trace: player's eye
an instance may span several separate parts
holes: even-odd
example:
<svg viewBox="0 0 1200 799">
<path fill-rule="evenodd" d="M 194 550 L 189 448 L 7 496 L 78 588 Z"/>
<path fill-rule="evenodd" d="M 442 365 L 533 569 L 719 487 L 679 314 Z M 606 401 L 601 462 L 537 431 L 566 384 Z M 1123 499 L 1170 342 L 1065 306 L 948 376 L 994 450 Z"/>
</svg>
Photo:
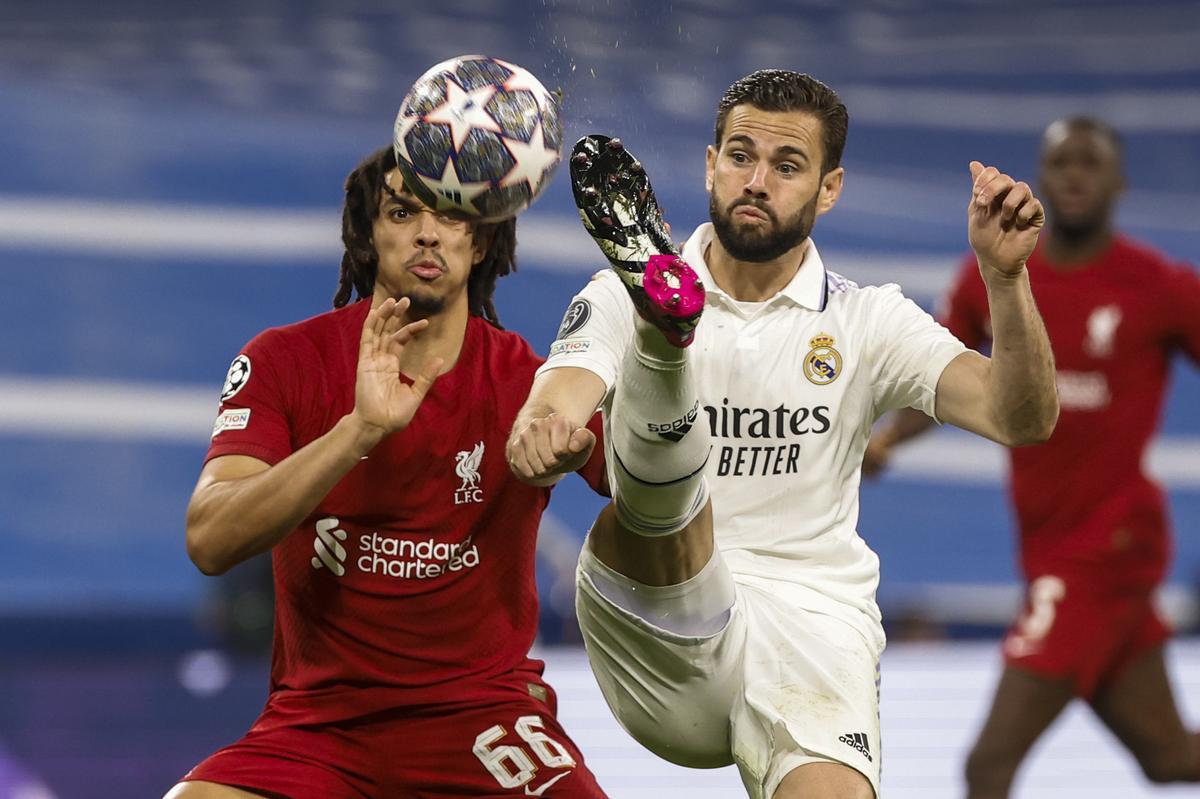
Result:
<svg viewBox="0 0 1200 799">
<path fill-rule="evenodd" d="M 784 162 L 777 165 L 777 170 L 782 174 L 790 176 L 799 172 L 799 168 L 794 164 L 790 162 Z"/>
<path fill-rule="evenodd" d="M 401 221 L 410 217 L 411 215 L 408 209 L 398 206 L 394 206 L 388 211 L 389 218 L 390 218 L 396 221 Z"/>
<path fill-rule="evenodd" d="M 736 163 L 741 164 L 749 163 L 750 160 L 748 155 L 741 151 L 735 151 L 730 154 L 730 158 Z"/>
</svg>

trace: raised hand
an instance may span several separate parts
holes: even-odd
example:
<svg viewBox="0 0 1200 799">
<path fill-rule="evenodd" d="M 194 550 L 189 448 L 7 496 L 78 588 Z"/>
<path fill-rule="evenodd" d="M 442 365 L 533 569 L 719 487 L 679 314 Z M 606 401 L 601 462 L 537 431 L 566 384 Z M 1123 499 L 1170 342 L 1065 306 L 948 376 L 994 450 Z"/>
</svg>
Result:
<svg viewBox="0 0 1200 799">
<path fill-rule="evenodd" d="M 400 364 L 404 348 L 428 326 L 428 320 L 423 319 L 405 324 L 404 319 L 409 303 L 407 297 L 398 301 L 389 298 L 378 307 L 369 311 L 362 330 L 357 371 L 354 414 L 368 427 L 377 429 L 381 437 L 404 428 L 409 424 L 433 382 L 438 377 L 442 364 L 442 358 L 434 358 L 425 363 L 411 385 L 401 379 Z"/>
<path fill-rule="evenodd" d="M 1015 276 L 1022 271 L 1028 258 L 1033 251 L 1040 231 L 1046 221 L 1042 205 L 1025 182 L 1018 182 L 994 167 L 986 167 L 978 161 L 971 161 L 970 168 L 973 184 L 972 196 L 968 208 L 968 239 L 983 270 L 991 269 L 1003 276 Z"/>
<path fill-rule="evenodd" d="M 596 443 L 596 436 L 585 426 L 577 426 L 561 414 L 549 413 L 544 416 L 532 418 L 524 423 L 519 419 L 507 446 L 507 457 L 510 468 L 516 477 L 524 482 L 536 485 L 550 485 L 569 472 L 576 471 L 586 463 Z"/>
</svg>

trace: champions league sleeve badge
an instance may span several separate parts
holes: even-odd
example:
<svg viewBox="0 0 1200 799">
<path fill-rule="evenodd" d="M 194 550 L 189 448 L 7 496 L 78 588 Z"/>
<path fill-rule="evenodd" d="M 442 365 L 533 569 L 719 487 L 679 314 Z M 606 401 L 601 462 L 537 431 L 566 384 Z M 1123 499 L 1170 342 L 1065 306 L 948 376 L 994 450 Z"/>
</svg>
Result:
<svg viewBox="0 0 1200 799">
<path fill-rule="evenodd" d="M 842 356 L 833 346 L 836 339 L 825 333 L 821 333 L 810 340 L 810 350 L 804 359 L 803 366 L 805 375 L 809 381 L 817 385 L 826 385 L 835 381 L 842 371 Z"/>
<path fill-rule="evenodd" d="M 571 338 L 585 327 L 591 316 L 591 303 L 585 299 L 575 299 L 567 310 L 560 325 L 556 338 L 549 349 L 549 358 L 564 354 L 576 354 L 587 352 L 592 344 L 592 338 Z"/>
<path fill-rule="evenodd" d="M 568 337 L 582 329 L 591 317 L 591 305 L 587 299 L 576 299 L 567 310 L 560 325 L 556 338 L 560 340 Z"/>
<path fill-rule="evenodd" d="M 248 356 L 241 354 L 234 359 L 229 368 L 219 401 L 223 403 L 233 398 L 248 382 L 251 372 L 251 362 Z"/>
</svg>

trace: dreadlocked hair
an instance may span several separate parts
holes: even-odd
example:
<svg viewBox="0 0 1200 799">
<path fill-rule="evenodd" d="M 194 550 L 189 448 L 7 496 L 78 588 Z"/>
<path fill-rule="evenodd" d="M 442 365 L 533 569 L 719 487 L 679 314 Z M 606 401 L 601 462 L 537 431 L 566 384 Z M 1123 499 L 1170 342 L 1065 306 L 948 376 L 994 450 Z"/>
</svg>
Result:
<svg viewBox="0 0 1200 799">
<path fill-rule="evenodd" d="M 338 288 L 333 299 L 334 308 L 342 308 L 350 301 L 352 290 L 360 300 L 372 294 L 378 270 L 378 255 L 373 243 L 373 224 L 379 213 L 381 193 L 384 189 L 384 176 L 397 165 L 392 147 L 384 147 L 366 157 L 346 178 L 344 203 L 342 217 L 342 240 L 345 248 L 341 261 Z"/>
<path fill-rule="evenodd" d="M 472 268 L 468 282 L 468 293 L 469 313 L 481 317 L 498 329 L 503 329 L 494 305 L 493 297 L 497 279 L 516 271 L 516 221 L 514 217 L 496 223 L 480 224 L 475 227 L 474 235 L 487 237 L 488 245 L 482 260 Z"/>
<path fill-rule="evenodd" d="M 373 242 L 373 225 L 379 215 L 382 193 L 391 190 L 385 179 L 388 172 L 396 167 L 395 151 L 389 145 L 370 154 L 350 173 L 345 182 L 345 196 L 342 218 L 342 240 L 345 248 L 341 261 L 338 287 L 333 299 L 333 307 L 340 308 L 349 303 L 353 293 L 359 300 L 373 294 L 378 271 L 378 255 Z M 516 271 L 516 222 L 514 217 L 493 223 L 472 223 L 473 237 L 483 237 L 487 244 L 483 259 L 472 267 L 467 286 L 469 314 L 482 318 L 497 328 L 502 329 L 493 298 L 497 279 Z"/>
</svg>

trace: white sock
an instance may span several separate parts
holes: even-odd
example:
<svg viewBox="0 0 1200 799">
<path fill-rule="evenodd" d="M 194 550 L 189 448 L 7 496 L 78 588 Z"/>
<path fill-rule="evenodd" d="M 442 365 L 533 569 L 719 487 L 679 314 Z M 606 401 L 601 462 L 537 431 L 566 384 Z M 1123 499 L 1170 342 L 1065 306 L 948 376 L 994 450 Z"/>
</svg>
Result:
<svg viewBox="0 0 1200 799">
<path fill-rule="evenodd" d="M 640 319 L 634 342 L 626 354 L 616 382 L 609 426 L 615 507 L 619 521 L 630 530 L 645 535 L 666 535 L 680 530 L 694 518 L 706 501 L 709 493 L 702 473 L 711 448 L 707 420 L 698 403 L 687 352 L 670 344 L 657 329 Z"/>
</svg>

